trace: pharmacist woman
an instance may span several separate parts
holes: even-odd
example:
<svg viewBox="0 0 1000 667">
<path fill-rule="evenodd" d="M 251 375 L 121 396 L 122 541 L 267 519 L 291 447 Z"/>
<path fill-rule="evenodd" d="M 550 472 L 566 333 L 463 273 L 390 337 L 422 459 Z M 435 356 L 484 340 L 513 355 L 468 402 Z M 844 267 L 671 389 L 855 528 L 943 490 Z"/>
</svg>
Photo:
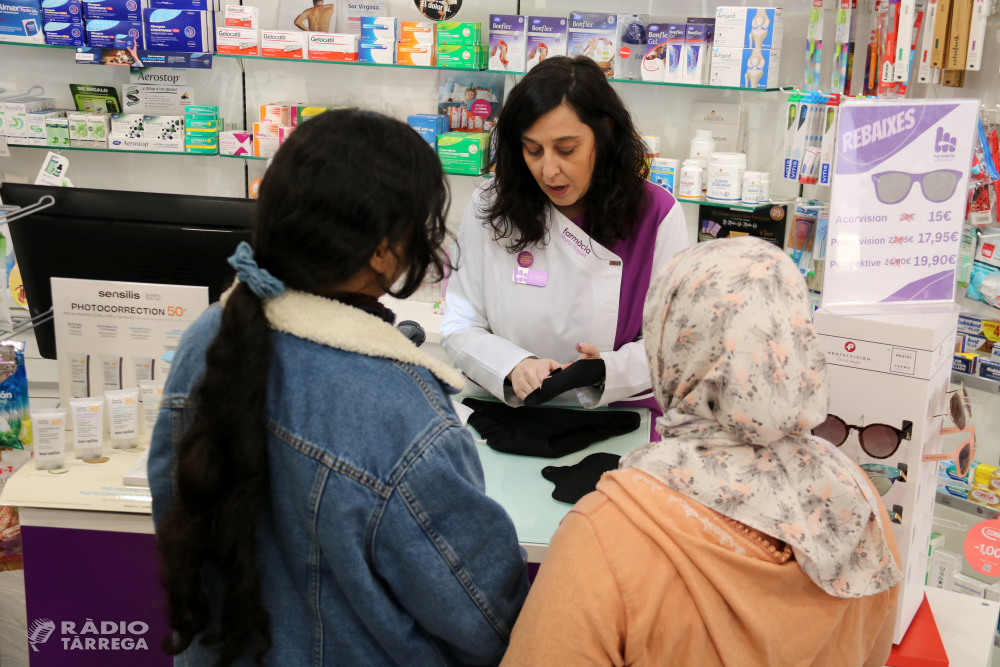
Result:
<svg viewBox="0 0 1000 667">
<path fill-rule="evenodd" d="M 556 369 L 582 358 L 602 359 L 606 365 L 604 381 L 560 395 L 550 405 L 567 404 L 595 408 L 611 404 L 648 407 L 660 413 L 651 392 L 651 380 L 641 336 L 643 303 L 652 277 L 669 259 L 689 245 L 682 209 L 668 192 L 646 181 L 645 149 L 628 111 L 595 62 L 586 58 L 552 57 L 537 65 L 512 89 L 494 130 L 496 176 L 477 190 L 464 215 L 459 236 L 459 267 L 449 281 L 441 341 L 453 363 L 483 390 L 516 407 Z"/>
</svg>

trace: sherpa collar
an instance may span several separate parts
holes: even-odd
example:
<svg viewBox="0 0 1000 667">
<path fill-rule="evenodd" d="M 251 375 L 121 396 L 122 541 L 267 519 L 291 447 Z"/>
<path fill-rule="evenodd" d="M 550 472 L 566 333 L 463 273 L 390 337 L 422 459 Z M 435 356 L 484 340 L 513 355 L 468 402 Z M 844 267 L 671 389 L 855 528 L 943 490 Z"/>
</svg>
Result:
<svg viewBox="0 0 1000 667">
<path fill-rule="evenodd" d="M 455 389 L 460 389 L 465 385 L 462 374 L 420 350 L 392 325 L 360 309 L 316 295 L 288 289 L 283 295 L 264 301 L 265 315 L 273 329 L 329 347 L 368 356 L 384 358 L 418 366 L 429 370 L 437 379 Z M 235 284 L 221 296 L 220 302 L 224 305 Z"/>
</svg>

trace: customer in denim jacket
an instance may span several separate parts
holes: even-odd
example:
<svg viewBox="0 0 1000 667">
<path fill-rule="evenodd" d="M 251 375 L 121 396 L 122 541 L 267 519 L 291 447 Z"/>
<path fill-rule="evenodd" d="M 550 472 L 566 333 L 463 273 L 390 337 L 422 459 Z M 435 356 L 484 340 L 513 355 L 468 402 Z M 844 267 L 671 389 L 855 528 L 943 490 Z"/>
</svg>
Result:
<svg viewBox="0 0 1000 667">
<path fill-rule="evenodd" d="M 326 113 L 300 127 L 280 149 L 261 186 L 253 246 L 242 244 L 231 260 L 239 281 L 187 331 L 176 353 L 151 444 L 149 473 L 162 570 L 174 635 L 163 646 L 182 665 L 378 666 L 487 665 L 499 663 L 528 588 L 526 567 L 510 517 L 484 493 L 484 477 L 473 440 L 456 415 L 449 396 L 463 383 L 460 373 L 420 351 L 392 326 L 393 317 L 376 299 L 397 284 L 396 296 L 413 294 L 429 268 L 440 276 L 446 263 L 442 252 L 448 196 L 439 160 L 425 142 L 407 125 L 377 114 L 352 110 Z"/>
</svg>

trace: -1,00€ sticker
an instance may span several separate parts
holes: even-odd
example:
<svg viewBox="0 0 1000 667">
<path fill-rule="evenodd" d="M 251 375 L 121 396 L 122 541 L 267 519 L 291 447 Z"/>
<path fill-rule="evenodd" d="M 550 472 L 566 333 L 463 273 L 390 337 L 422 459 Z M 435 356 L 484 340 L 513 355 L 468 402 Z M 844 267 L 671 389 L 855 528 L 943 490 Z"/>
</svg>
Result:
<svg viewBox="0 0 1000 667">
<path fill-rule="evenodd" d="M 967 532 L 964 543 L 964 552 L 966 560 L 977 572 L 992 577 L 1000 577 L 1000 519 L 981 521 Z"/>
</svg>

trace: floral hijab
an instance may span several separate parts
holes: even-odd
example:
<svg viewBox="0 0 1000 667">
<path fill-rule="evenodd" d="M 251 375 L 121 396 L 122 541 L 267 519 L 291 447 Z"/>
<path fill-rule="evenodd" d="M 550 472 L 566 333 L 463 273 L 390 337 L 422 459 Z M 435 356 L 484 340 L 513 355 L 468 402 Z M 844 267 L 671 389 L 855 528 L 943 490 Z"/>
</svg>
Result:
<svg viewBox="0 0 1000 667">
<path fill-rule="evenodd" d="M 829 595 L 846 598 L 878 594 L 903 580 L 883 536 L 878 500 L 860 469 L 833 446 L 809 433 L 827 417 L 829 386 L 825 355 L 811 322 L 807 288 L 797 268 L 785 254 L 769 243 L 747 237 L 701 243 L 674 257 L 652 282 L 645 304 L 643 330 L 655 395 L 665 414 L 655 424 L 664 440 L 635 448 L 621 460 L 620 467 L 634 467 L 650 473 L 675 490 L 732 519 L 789 544 L 802 570 Z"/>
</svg>

